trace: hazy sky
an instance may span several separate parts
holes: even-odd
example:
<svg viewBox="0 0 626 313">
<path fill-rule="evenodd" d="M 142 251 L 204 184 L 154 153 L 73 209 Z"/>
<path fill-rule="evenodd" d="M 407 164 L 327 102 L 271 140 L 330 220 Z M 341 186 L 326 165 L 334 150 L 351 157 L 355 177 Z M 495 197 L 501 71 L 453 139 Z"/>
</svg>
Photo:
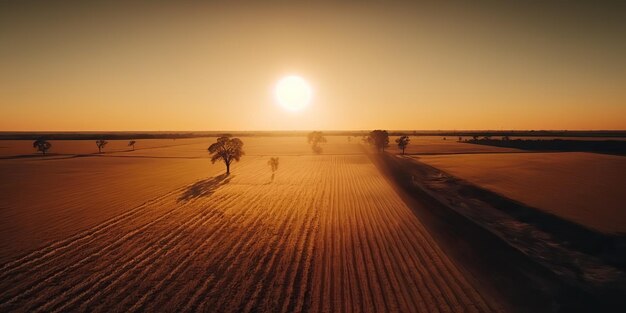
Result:
<svg viewBox="0 0 626 313">
<path fill-rule="evenodd" d="M 436 4 L 410 4 L 399 2 L 336 5 L 331 3 L 301 4 L 272 3 L 223 5 L 156 1 L 143 3 L 115 2 L 1 1 L 0 6 L 0 130 L 196 130 L 391 129 L 626 129 L 626 2 L 583 1 L 518 1 L 509 4 L 501 1 Z M 314 89 L 311 105 L 301 112 L 288 112 L 276 104 L 272 91 L 277 80 L 290 73 L 305 77 Z"/>
</svg>

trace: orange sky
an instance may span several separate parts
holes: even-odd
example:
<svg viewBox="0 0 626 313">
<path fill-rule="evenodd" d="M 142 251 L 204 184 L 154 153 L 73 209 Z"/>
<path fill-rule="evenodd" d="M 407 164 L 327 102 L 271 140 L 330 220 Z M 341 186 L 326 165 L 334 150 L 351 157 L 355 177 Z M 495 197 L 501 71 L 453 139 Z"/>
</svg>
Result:
<svg viewBox="0 0 626 313">
<path fill-rule="evenodd" d="M 386 5 L 278 4 L 225 6 L 190 4 L 152 4 L 57 2 L 0 3 L 0 130 L 193 130 L 412 129 L 626 129 L 626 26 L 624 5 L 618 2 L 593 5 L 574 1 L 548 5 L 539 2 L 532 4 L 434 5 L 393 2 Z M 287 74 L 297 74 L 307 79 L 315 91 L 311 106 L 300 112 L 289 112 L 277 105 L 271 91 L 276 81 Z"/>
</svg>

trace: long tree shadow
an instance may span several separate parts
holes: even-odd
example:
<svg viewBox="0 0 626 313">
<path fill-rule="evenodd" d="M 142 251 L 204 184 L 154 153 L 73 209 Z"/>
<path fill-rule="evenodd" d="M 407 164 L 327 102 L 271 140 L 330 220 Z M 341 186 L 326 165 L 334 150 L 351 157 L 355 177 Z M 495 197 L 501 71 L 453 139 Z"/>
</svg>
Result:
<svg viewBox="0 0 626 313">
<path fill-rule="evenodd" d="M 178 202 L 187 201 L 198 198 L 203 197 L 209 196 L 222 186 L 226 184 L 231 180 L 232 176 L 226 174 L 222 174 L 222 175 L 199 181 L 188 187 L 182 195 L 178 198 Z"/>
</svg>

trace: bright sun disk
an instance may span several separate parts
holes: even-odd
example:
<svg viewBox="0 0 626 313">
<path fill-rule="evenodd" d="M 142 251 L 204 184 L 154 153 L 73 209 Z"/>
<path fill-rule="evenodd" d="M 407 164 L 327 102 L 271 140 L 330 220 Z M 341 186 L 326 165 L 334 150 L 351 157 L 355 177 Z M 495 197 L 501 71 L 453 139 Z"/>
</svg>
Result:
<svg viewBox="0 0 626 313">
<path fill-rule="evenodd" d="M 312 90 L 308 83 L 302 77 L 294 75 L 287 76 L 279 80 L 275 88 L 275 96 L 279 104 L 290 111 L 297 111 L 302 109 L 310 103 L 312 96 Z"/>
</svg>

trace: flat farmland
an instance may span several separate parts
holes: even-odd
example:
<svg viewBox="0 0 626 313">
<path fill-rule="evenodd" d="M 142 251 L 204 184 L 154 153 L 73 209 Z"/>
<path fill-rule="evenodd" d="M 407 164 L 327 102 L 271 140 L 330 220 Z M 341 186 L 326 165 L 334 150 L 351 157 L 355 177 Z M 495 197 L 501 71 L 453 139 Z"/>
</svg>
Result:
<svg viewBox="0 0 626 313">
<path fill-rule="evenodd" d="M 52 146 L 48 154 L 53 155 L 76 155 L 95 154 L 99 152 L 94 140 L 51 140 Z M 207 138 L 194 138 L 190 139 L 180 139 L 176 140 L 170 139 L 137 139 L 135 147 L 137 151 L 143 151 L 158 148 L 162 148 L 183 147 L 187 145 L 192 145 L 196 143 L 208 142 Z M 34 154 L 36 150 L 32 146 L 33 140 L 0 140 L 0 157 L 6 158 L 12 156 L 29 156 Z M 132 147 L 128 146 L 129 140 L 108 140 L 108 143 L 103 150 L 106 153 L 131 151 Z"/>
<path fill-rule="evenodd" d="M 427 155 L 438 154 L 464 154 L 487 153 L 523 152 L 522 150 L 510 148 L 506 148 L 491 146 L 466 143 L 457 141 L 459 137 L 441 136 L 410 136 L 410 144 L 406 147 L 405 152 L 407 154 Z M 399 137 L 395 136 L 390 136 L 390 146 L 387 150 L 393 153 L 402 153 L 394 141 Z M 462 137 L 465 139 L 471 139 L 471 137 Z"/>
<path fill-rule="evenodd" d="M 216 140 L 213 138 L 191 138 L 187 139 L 136 139 L 136 150 L 128 146 L 129 140 L 110 140 L 100 155 L 94 140 L 50 140 L 52 147 L 47 156 L 43 156 L 34 149 L 32 140 L 0 140 L 0 159 L 16 159 L 27 158 L 39 159 L 44 158 L 53 159 L 90 156 L 142 157 L 179 158 L 207 158 L 207 147 Z M 310 147 L 302 136 L 289 136 L 287 137 L 244 137 L 246 155 L 251 156 L 282 155 L 308 155 L 312 154 Z M 323 154 L 359 154 L 363 152 L 359 144 L 361 140 L 356 137 L 334 136 L 329 136 L 323 147 Z"/>
<path fill-rule="evenodd" d="M 606 233 L 626 233 L 626 213 L 623 209 L 626 198 L 624 191 L 626 184 L 626 158 L 621 156 L 576 152 L 566 153 L 521 153 L 421 156 L 416 159 L 472 183 L 510 198 L 596 230 Z"/>
<path fill-rule="evenodd" d="M 59 240 L 87 227 L 93 226 L 106 219 L 111 218 L 175 188 L 195 180 L 222 172 L 222 167 L 212 166 L 207 160 L 193 159 L 125 158 L 111 157 L 88 157 L 84 158 L 27 160 L 0 160 L 0 195 L 0 264 L 11 257 L 42 245 L 51 240 Z"/>
<path fill-rule="evenodd" d="M 0 159 L 0 173 L 14 175 L 0 184 L 1 202 L 2 259 L 0 271 L 0 311 L 39 312 L 83 311 L 96 312 L 120 311 L 319 312 L 484 312 L 501 311 L 500 306 L 440 248 L 421 222 L 372 163 L 358 143 L 348 143 L 345 137 L 330 138 L 321 155 L 313 155 L 302 137 L 280 138 L 243 138 L 247 155 L 232 168 L 233 173 L 225 177 L 222 164 L 210 165 L 206 148 L 213 139 L 205 139 L 185 145 L 62 159 Z M 273 176 L 266 161 L 270 155 L 281 157 L 278 170 Z M 13 250 L 14 241 L 30 236 L 37 237 Z"/>
</svg>

